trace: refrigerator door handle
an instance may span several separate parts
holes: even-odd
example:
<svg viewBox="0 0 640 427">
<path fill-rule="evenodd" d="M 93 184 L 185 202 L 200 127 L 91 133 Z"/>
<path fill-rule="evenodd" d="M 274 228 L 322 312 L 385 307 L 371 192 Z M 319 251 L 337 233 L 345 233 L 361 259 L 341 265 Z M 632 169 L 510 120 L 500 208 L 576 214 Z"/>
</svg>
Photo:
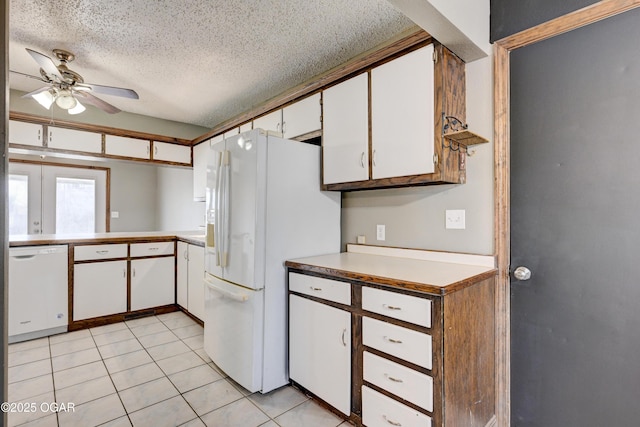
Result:
<svg viewBox="0 0 640 427">
<path fill-rule="evenodd" d="M 224 171 L 224 175 L 223 193 L 222 197 L 223 203 L 222 213 L 223 217 L 222 222 L 222 252 L 221 267 L 228 267 L 228 252 L 230 245 L 230 177 L 231 179 L 230 172 L 231 169 L 230 164 L 230 151 L 227 150 L 223 152 L 223 159 L 222 159 Z"/>
<path fill-rule="evenodd" d="M 205 279 L 205 283 L 207 287 L 208 287 L 213 291 L 219 293 L 236 301 L 241 302 L 245 302 L 249 300 L 249 294 L 242 292 L 234 292 L 224 289 L 209 281 Z"/>
<path fill-rule="evenodd" d="M 220 253 L 221 249 L 220 244 L 221 224 L 221 220 L 222 198 L 220 193 L 221 191 L 221 181 L 222 177 L 221 173 L 222 167 L 222 154 L 218 162 L 216 175 L 215 190 L 215 203 L 214 226 L 214 235 L 215 257 L 216 266 L 220 266 Z"/>
</svg>

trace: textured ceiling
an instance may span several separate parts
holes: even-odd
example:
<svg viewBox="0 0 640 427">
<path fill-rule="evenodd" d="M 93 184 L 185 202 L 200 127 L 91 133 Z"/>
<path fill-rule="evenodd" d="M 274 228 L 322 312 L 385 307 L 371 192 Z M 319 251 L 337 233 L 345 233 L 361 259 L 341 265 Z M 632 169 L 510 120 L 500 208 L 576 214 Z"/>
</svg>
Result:
<svg viewBox="0 0 640 427">
<path fill-rule="evenodd" d="M 83 76 L 86 82 L 134 89 L 140 94 L 140 101 L 102 95 L 98 95 L 124 111 L 204 126 L 211 128 L 382 43 L 415 25 L 385 0 L 55 0 L 10 0 L 10 69 L 38 76 L 38 67 L 26 51 L 27 47 L 52 57 L 51 49 L 60 48 L 74 52 L 77 58 L 69 67 Z M 31 91 L 43 86 L 37 80 L 11 76 L 10 88 Z"/>
</svg>

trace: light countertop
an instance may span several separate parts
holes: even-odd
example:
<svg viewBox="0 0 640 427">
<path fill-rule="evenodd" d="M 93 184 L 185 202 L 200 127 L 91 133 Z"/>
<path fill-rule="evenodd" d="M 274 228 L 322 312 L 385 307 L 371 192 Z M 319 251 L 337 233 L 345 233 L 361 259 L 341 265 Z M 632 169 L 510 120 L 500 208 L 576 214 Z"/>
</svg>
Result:
<svg viewBox="0 0 640 427">
<path fill-rule="evenodd" d="M 204 246 L 204 235 L 202 231 L 148 231 L 144 232 L 117 232 L 97 233 L 75 234 L 63 234 L 13 235 L 9 238 L 10 247 L 37 245 L 70 244 L 95 243 L 110 243 L 144 241 L 155 241 L 179 239 L 195 244 Z"/>
<path fill-rule="evenodd" d="M 361 280 L 380 284 L 384 284 L 443 295 L 477 282 L 494 276 L 497 272 L 494 266 L 485 262 L 477 262 L 467 254 L 462 258 L 453 253 L 449 258 L 446 253 L 438 253 L 436 257 L 425 256 L 421 259 L 402 257 L 402 252 L 394 248 L 395 252 L 391 257 L 383 247 L 378 253 L 370 253 L 348 252 L 296 259 L 287 261 L 286 265 L 292 268 L 330 275 L 346 279 Z M 350 245 L 350 249 L 358 251 L 357 245 Z"/>
</svg>

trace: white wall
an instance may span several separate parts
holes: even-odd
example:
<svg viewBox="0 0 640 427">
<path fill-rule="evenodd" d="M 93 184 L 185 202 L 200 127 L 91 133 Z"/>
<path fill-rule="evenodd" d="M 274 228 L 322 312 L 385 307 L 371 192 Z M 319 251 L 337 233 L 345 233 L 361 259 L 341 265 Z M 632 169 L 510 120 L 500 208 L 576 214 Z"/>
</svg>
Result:
<svg viewBox="0 0 640 427">
<path fill-rule="evenodd" d="M 204 230 L 205 216 L 205 202 L 193 202 L 193 177 L 191 168 L 167 167 L 162 166 L 157 168 L 157 213 L 158 219 L 157 226 L 157 230 L 162 231 L 169 231 Z"/>
<path fill-rule="evenodd" d="M 467 104 L 467 118 L 469 129 L 489 139 L 490 143 L 476 146 L 474 155 L 467 158 L 467 184 L 379 190 L 343 193 L 342 224 L 342 243 L 356 243 L 356 236 L 365 234 L 367 244 L 485 254 L 492 254 L 494 250 L 493 227 L 493 145 L 492 58 L 488 57 L 466 64 Z M 445 229 L 445 209 L 466 209 L 466 230 Z M 386 241 L 376 241 L 376 224 L 384 224 L 386 228 Z"/>
</svg>

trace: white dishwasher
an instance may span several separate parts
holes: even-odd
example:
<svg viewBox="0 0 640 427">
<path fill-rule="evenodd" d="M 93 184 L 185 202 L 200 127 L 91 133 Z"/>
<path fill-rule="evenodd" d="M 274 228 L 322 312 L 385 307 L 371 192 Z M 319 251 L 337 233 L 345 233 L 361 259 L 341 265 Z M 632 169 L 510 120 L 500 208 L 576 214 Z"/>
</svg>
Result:
<svg viewBox="0 0 640 427">
<path fill-rule="evenodd" d="M 67 245 L 48 246 L 15 247 L 9 249 L 9 264 L 8 327 L 9 343 L 18 342 L 68 331 L 68 249 Z"/>
</svg>

